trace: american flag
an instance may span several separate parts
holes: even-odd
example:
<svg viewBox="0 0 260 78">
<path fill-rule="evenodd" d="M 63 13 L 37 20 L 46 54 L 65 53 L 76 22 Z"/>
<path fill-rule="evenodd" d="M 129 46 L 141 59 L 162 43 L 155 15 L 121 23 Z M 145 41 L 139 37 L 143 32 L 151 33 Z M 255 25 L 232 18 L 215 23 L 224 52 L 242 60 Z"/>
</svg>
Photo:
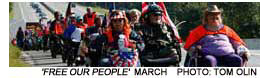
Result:
<svg viewBox="0 0 260 78">
<path fill-rule="evenodd" d="M 109 19 L 111 13 L 112 13 L 113 10 L 116 10 L 115 2 L 111 2 L 109 5 L 109 11 L 108 16 L 106 15 L 104 19 L 106 19 L 102 22 L 104 23 L 104 27 L 107 27 L 110 21 L 110 17 Z"/>
<path fill-rule="evenodd" d="M 135 51 L 131 52 L 124 52 L 114 51 L 116 52 L 112 55 L 111 56 L 112 63 L 114 67 L 137 67 L 138 65 L 138 61 L 139 63 L 138 58 L 138 53 L 136 49 Z"/>
</svg>

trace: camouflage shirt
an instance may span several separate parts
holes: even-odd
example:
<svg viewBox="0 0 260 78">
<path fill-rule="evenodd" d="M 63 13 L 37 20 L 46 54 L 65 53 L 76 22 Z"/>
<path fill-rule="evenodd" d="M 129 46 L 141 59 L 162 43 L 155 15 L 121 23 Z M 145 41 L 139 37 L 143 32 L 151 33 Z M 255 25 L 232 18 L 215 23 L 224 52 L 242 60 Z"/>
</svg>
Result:
<svg viewBox="0 0 260 78">
<path fill-rule="evenodd" d="M 144 51 L 143 54 L 146 55 L 150 55 L 154 58 L 159 57 L 160 54 L 159 53 L 160 50 L 166 48 L 164 47 L 169 47 L 170 45 L 174 43 L 173 31 L 171 30 L 170 26 L 166 25 L 168 24 L 162 23 L 164 24 L 159 24 L 153 25 L 143 24 L 141 29 L 143 34 L 142 35 L 145 45 Z"/>
</svg>

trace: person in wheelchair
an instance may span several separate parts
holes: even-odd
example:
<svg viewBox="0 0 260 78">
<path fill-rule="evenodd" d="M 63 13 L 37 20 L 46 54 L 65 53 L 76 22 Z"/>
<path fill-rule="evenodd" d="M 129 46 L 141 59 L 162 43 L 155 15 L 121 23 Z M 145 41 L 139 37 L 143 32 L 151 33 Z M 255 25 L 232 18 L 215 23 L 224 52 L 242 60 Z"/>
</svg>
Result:
<svg viewBox="0 0 260 78">
<path fill-rule="evenodd" d="M 116 10 L 111 12 L 109 19 L 110 19 L 110 22 L 104 33 L 99 37 L 95 40 L 99 43 L 101 43 L 102 48 L 98 50 L 102 50 L 101 55 L 102 55 L 101 58 L 102 58 L 99 64 L 99 66 L 118 67 L 135 67 L 140 66 L 139 57 L 139 53 L 142 49 L 144 46 L 143 42 L 140 36 L 134 31 L 133 31 L 128 23 L 128 19 L 127 19 L 124 11 Z"/>
<path fill-rule="evenodd" d="M 166 24 L 167 23 L 162 20 L 163 11 L 158 5 L 152 4 L 153 5 L 149 5 L 147 11 L 142 14 L 144 18 L 144 24 L 141 25 L 141 34 L 144 41 L 145 45 L 144 51 L 140 53 L 141 62 L 142 66 L 149 67 L 162 67 L 175 66 L 179 66 L 179 62 L 181 61 L 181 52 L 179 44 L 181 43 L 175 38 L 174 32 L 178 32 L 172 29 L 170 25 Z"/>
<path fill-rule="evenodd" d="M 189 37 L 188 35 L 184 49 L 188 50 L 185 62 L 185 66 L 189 66 L 208 67 L 224 66 L 227 67 L 239 67 L 244 66 L 247 62 L 250 54 L 248 50 L 245 46 L 246 45 L 236 32 L 234 30 L 227 26 L 222 23 L 222 16 L 221 18 L 222 11 L 215 5 L 209 5 L 207 9 L 204 11 L 203 24 L 198 26 L 190 32 Z"/>
</svg>

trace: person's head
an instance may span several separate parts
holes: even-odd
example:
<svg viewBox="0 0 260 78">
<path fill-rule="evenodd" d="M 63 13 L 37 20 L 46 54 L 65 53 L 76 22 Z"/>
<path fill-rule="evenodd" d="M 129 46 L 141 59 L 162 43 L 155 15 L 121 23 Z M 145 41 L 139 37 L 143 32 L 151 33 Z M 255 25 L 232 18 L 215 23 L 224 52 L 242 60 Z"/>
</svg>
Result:
<svg viewBox="0 0 260 78">
<path fill-rule="evenodd" d="M 74 24 L 76 23 L 76 17 L 75 13 L 72 13 L 70 17 L 71 23 Z"/>
<path fill-rule="evenodd" d="M 132 11 L 131 9 L 129 13 L 131 20 L 131 21 L 138 22 L 139 20 L 139 16 L 140 18 L 141 12 L 140 11 L 136 9 L 132 9 Z"/>
<path fill-rule="evenodd" d="M 110 21 L 109 27 L 110 25 L 112 29 L 118 31 L 122 31 L 127 28 L 130 28 L 129 24 L 128 26 L 128 21 L 126 17 L 124 12 L 117 10 L 116 10 L 112 12 L 110 16 L 111 23 Z"/>
<path fill-rule="evenodd" d="M 22 27 L 18 27 L 20 28 L 17 30 L 22 31 Z"/>
<path fill-rule="evenodd" d="M 76 19 L 77 23 L 83 23 L 83 17 L 79 16 L 78 15 Z"/>
<path fill-rule="evenodd" d="M 97 16 L 94 21 L 95 22 L 95 26 L 101 27 L 103 20 L 101 16 Z"/>
<path fill-rule="evenodd" d="M 64 17 L 61 13 L 60 15 L 60 19 L 63 20 L 64 20 Z"/>
<path fill-rule="evenodd" d="M 218 8 L 216 5 L 209 5 L 207 9 L 206 9 L 204 13 L 203 24 L 206 24 L 210 26 L 218 26 L 222 24 L 222 19 L 221 15 L 222 11 L 219 9 Z"/>
<path fill-rule="evenodd" d="M 54 14 L 54 16 L 56 20 L 60 20 L 60 12 L 56 11 Z"/>
<path fill-rule="evenodd" d="M 153 5 L 149 5 L 147 11 L 144 16 L 145 21 L 148 21 L 149 23 L 156 24 L 160 24 L 162 21 L 162 13 L 163 15 L 162 10 L 158 5 L 152 4 Z"/>
<path fill-rule="evenodd" d="M 87 13 L 90 13 L 88 14 L 92 13 L 92 8 L 91 7 L 87 7 Z"/>
</svg>

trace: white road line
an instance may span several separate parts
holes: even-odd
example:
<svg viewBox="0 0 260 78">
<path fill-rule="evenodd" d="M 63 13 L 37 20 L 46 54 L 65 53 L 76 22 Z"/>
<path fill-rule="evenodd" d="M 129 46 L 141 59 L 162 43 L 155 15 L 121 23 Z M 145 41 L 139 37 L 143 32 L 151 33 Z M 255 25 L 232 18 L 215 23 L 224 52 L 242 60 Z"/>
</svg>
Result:
<svg viewBox="0 0 260 78">
<path fill-rule="evenodd" d="M 22 18 L 25 22 L 27 20 L 25 19 L 23 10 L 21 6 L 21 3 L 18 3 L 19 7 L 21 11 Z"/>
<path fill-rule="evenodd" d="M 260 56 L 260 54 L 258 53 L 251 53 L 251 55 L 256 56 Z"/>
</svg>

